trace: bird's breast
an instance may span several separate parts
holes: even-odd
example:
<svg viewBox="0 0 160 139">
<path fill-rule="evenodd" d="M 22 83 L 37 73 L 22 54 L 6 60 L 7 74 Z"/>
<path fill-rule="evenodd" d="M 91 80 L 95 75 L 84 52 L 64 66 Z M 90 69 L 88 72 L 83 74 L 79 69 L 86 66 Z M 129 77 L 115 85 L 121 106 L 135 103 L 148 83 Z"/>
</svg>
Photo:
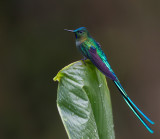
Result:
<svg viewBox="0 0 160 139">
<path fill-rule="evenodd" d="M 82 42 L 80 40 L 76 40 L 76 47 L 79 47 L 80 46 Z"/>
</svg>

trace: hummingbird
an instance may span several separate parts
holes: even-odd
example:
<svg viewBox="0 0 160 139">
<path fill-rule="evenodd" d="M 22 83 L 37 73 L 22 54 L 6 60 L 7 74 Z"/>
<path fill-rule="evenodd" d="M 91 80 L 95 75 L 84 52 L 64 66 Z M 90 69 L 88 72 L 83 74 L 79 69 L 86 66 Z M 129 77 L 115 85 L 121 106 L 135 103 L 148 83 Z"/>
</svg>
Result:
<svg viewBox="0 0 160 139">
<path fill-rule="evenodd" d="M 133 112 L 147 129 L 148 129 L 149 132 L 152 133 L 154 132 L 143 119 L 144 118 L 150 123 L 153 124 L 155 123 L 149 119 L 133 102 L 129 97 L 123 88 L 119 80 L 114 72 L 111 67 L 104 52 L 103 51 L 99 43 L 94 39 L 92 37 L 88 31 L 85 27 L 80 27 L 80 28 L 73 30 L 64 29 L 67 31 L 72 32 L 75 34 L 76 40 L 76 46 L 77 48 L 81 53 L 84 57 L 83 62 L 84 60 L 89 59 L 104 75 L 112 80 L 114 80 L 113 81 L 119 90 L 123 98 Z M 143 115 L 143 118 L 142 117 Z"/>
</svg>

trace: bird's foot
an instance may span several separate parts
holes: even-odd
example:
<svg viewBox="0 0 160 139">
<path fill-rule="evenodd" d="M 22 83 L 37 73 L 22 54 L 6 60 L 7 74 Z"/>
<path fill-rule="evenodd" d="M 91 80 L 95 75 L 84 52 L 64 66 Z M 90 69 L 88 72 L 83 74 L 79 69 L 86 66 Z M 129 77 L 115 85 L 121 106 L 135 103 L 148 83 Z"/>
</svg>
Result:
<svg viewBox="0 0 160 139">
<path fill-rule="evenodd" d="M 81 59 L 86 66 L 85 60 L 88 58 L 84 57 L 85 58 Z"/>
</svg>

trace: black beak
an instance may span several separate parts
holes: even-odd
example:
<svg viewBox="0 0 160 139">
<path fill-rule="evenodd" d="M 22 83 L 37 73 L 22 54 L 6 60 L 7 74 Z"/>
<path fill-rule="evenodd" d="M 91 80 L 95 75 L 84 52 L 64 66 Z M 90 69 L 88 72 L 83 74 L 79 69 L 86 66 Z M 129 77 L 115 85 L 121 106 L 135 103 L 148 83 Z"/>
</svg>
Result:
<svg viewBox="0 0 160 139">
<path fill-rule="evenodd" d="M 74 30 L 63 29 L 66 31 L 70 32 L 74 32 Z"/>
</svg>

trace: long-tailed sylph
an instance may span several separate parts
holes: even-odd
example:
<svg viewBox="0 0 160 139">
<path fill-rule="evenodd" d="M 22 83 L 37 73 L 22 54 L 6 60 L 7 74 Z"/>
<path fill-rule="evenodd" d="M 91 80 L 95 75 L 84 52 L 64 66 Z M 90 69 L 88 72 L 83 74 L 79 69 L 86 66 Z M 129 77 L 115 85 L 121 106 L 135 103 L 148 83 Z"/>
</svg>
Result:
<svg viewBox="0 0 160 139">
<path fill-rule="evenodd" d="M 70 30 L 64 29 L 66 30 L 75 33 L 76 39 L 76 46 L 80 52 L 81 52 L 85 59 L 89 59 L 105 76 L 110 78 L 115 84 L 119 90 L 126 103 L 127 103 L 130 108 L 143 124 L 149 131 L 151 133 L 153 133 L 153 131 L 147 124 L 143 119 L 142 116 L 150 123 L 153 124 L 155 123 L 153 122 L 139 109 L 128 96 L 127 94 L 120 83 L 120 82 L 112 69 L 106 57 L 106 56 L 98 42 L 95 41 L 91 36 L 88 31 L 85 27 L 81 27 L 75 30 Z"/>
</svg>

